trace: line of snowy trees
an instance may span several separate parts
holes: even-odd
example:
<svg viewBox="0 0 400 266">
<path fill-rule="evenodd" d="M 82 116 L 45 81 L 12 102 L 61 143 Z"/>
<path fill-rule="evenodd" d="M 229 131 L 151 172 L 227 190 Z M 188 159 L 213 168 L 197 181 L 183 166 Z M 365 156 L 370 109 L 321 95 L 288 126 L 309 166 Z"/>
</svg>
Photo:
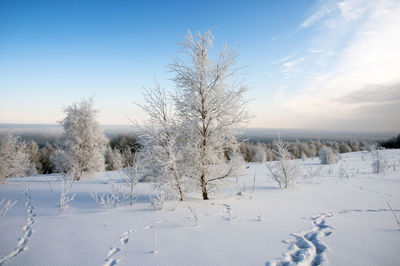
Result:
<svg viewBox="0 0 400 266">
<path fill-rule="evenodd" d="M 65 151 L 62 150 L 62 146 L 60 140 L 56 143 L 47 143 L 41 147 L 34 141 L 27 142 L 17 135 L 9 134 L 0 136 L 0 161 L 0 182 L 5 183 L 8 177 L 21 177 L 29 175 L 41 174 L 62 173 L 67 172 L 68 169 L 65 158 Z M 104 155 L 104 159 L 105 170 L 111 171 L 121 169 L 128 166 L 132 162 L 135 152 L 140 148 L 137 139 L 135 135 L 120 135 L 112 138 L 108 141 Z"/>
<path fill-rule="evenodd" d="M 0 138 L 0 158 L 6 158 L 0 161 L 0 172 L 1 182 L 5 183 L 7 178 L 12 177 L 17 177 L 36 174 L 47 174 L 65 172 L 67 168 L 63 156 L 59 156 L 62 152 L 60 143 L 50 144 L 48 143 L 41 147 L 33 141 L 27 143 L 18 136 L 12 135 L 5 135 Z M 314 140 L 307 141 L 285 142 L 288 151 L 291 159 L 295 159 L 320 156 L 324 162 L 328 157 L 335 161 L 335 154 L 355 151 L 370 150 L 375 144 L 369 141 L 363 141 L 351 140 L 339 142 Z M 142 148 L 136 135 L 121 135 L 111 138 L 106 146 L 104 157 L 105 170 L 116 170 L 132 166 L 134 155 Z M 239 147 L 240 153 L 246 162 L 262 162 L 276 160 L 274 150 L 275 148 L 273 143 L 259 143 L 255 144 L 248 142 L 240 142 Z M 141 177 L 154 179 L 154 176 L 163 176 L 168 182 L 169 178 L 168 175 L 157 173 L 148 174 Z M 182 146 L 182 136 L 170 141 L 170 146 L 174 140 L 175 144 Z M 158 167 L 153 167 L 153 169 L 165 169 L 165 162 L 170 160 L 164 160 L 160 162 Z M 157 184 L 161 187 L 171 185 L 171 183 L 165 182 L 159 179 Z M 153 131 L 153 139 L 162 140 L 158 137 L 159 131 Z M 142 138 L 141 145 L 147 145 L 148 138 Z M 162 89 L 156 86 L 156 91 L 150 93 L 160 94 Z M 183 186 L 179 190 L 179 198 L 183 198 Z M 176 163 L 182 160 L 182 157 L 171 161 Z M 173 156 L 179 156 L 178 152 Z M 150 157 L 144 156 L 143 152 L 141 157 Z"/>
<path fill-rule="evenodd" d="M 365 141 L 351 140 L 338 142 L 334 141 L 322 141 L 318 139 L 316 140 L 298 141 L 292 142 L 286 142 L 285 144 L 293 159 L 301 159 L 315 157 L 319 156 L 321 149 L 324 149 L 323 153 L 326 153 L 325 150 L 330 150 L 335 154 L 375 149 L 377 144 L 370 141 Z M 262 162 L 275 160 L 274 149 L 274 143 L 252 143 L 245 141 L 240 143 L 240 151 L 243 157 L 246 162 Z"/>
</svg>

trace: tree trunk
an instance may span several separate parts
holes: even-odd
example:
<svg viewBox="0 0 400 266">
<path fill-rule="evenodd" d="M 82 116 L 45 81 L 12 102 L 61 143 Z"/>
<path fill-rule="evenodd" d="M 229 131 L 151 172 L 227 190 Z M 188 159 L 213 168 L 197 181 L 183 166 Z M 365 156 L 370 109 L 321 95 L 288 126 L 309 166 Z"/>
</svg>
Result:
<svg viewBox="0 0 400 266">
<path fill-rule="evenodd" d="M 181 187 L 180 186 L 178 187 L 180 196 L 180 201 L 183 201 L 183 193 Z"/>
<path fill-rule="evenodd" d="M 130 206 L 133 206 L 134 202 L 133 191 L 133 186 L 131 186 L 130 189 Z"/>
<path fill-rule="evenodd" d="M 203 200 L 208 200 L 209 198 L 208 199 L 208 195 L 205 179 L 205 175 L 204 170 L 201 176 L 201 186 L 202 190 Z"/>
</svg>

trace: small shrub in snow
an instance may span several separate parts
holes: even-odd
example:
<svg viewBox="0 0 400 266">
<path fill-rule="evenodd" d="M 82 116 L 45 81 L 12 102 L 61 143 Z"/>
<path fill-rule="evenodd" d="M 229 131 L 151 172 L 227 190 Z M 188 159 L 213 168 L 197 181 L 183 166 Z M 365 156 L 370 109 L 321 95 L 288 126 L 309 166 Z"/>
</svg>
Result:
<svg viewBox="0 0 400 266">
<path fill-rule="evenodd" d="M 267 161 L 267 153 L 264 145 L 260 143 L 258 143 L 256 147 L 255 154 L 252 159 L 252 162 L 257 162 L 262 163 Z"/>
<path fill-rule="evenodd" d="M 387 200 L 386 202 L 394 217 L 399 227 L 400 230 L 400 221 L 395 212 Z"/>
<path fill-rule="evenodd" d="M 396 172 L 396 168 L 397 164 L 395 160 L 394 159 L 391 163 L 391 166 L 393 170 L 393 172 Z"/>
<path fill-rule="evenodd" d="M 192 207 L 188 206 L 188 208 L 192 215 L 195 222 L 194 226 L 198 226 L 198 217 L 197 213 Z"/>
<path fill-rule="evenodd" d="M 376 150 L 373 154 L 374 161 L 372 162 L 373 171 L 378 174 L 385 174 L 387 167 L 387 163 L 383 155 L 381 150 Z"/>
<path fill-rule="evenodd" d="M 276 162 L 272 162 L 267 165 L 269 171 L 271 175 L 273 180 L 276 181 L 281 188 L 287 188 L 295 185 L 299 169 L 297 165 L 290 161 L 292 157 L 291 153 L 287 149 L 285 144 L 280 138 L 274 141 L 274 153 Z"/>
<path fill-rule="evenodd" d="M 341 164 L 338 171 L 338 174 L 340 178 L 344 178 L 349 179 L 350 176 L 348 172 L 347 165 L 343 164 Z"/>
<path fill-rule="evenodd" d="M 309 178 L 313 181 L 315 177 L 319 176 L 321 175 L 322 167 L 323 166 L 314 167 L 310 166 L 306 166 L 305 169 Z"/>
<path fill-rule="evenodd" d="M 16 204 L 17 200 L 14 201 L 14 203 L 11 199 L 6 202 L 5 203 L 5 199 L 2 199 L 0 203 L 0 219 L 2 219 L 12 207 Z"/>
<path fill-rule="evenodd" d="M 129 193 L 130 205 L 132 206 L 134 202 L 134 189 L 139 181 L 141 179 L 142 175 L 140 171 L 140 164 L 139 160 L 136 159 L 135 155 L 134 158 L 133 162 L 122 170 L 122 172 L 121 177 L 124 182 L 124 183 L 128 188 L 129 189 Z"/>
<path fill-rule="evenodd" d="M 92 198 L 95 200 L 98 205 L 105 209 L 110 209 L 118 207 L 126 198 L 126 194 L 122 191 L 121 186 L 116 184 L 112 182 L 107 182 L 112 185 L 111 186 L 111 193 L 98 193 L 100 192 L 91 193 Z"/>
<path fill-rule="evenodd" d="M 151 197 L 150 198 L 151 208 L 154 210 L 162 210 L 164 206 L 164 203 L 166 199 L 166 194 L 161 191 L 160 191 Z"/>
<path fill-rule="evenodd" d="M 246 193 L 247 185 L 246 187 L 246 182 L 243 182 L 241 186 L 239 187 L 239 191 L 237 193 L 238 196 L 244 196 Z"/>
<path fill-rule="evenodd" d="M 69 174 L 63 174 L 61 179 L 61 183 L 60 202 L 60 215 L 67 209 L 69 208 L 69 202 L 74 200 L 74 198 L 76 194 L 71 194 L 71 191 L 74 180 L 73 176 Z"/>
<path fill-rule="evenodd" d="M 377 150 L 377 144 L 373 143 L 373 144 L 368 145 L 366 149 L 367 149 L 368 152 L 372 152 L 376 150 Z"/>
<path fill-rule="evenodd" d="M 318 154 L 321 164 L 334 164 L 338 162 L 339 160 L 338 154 L 335 153 L 332 149 L 332 148 L 325 146 L 324 146 L 319 150 Z"/>
</svg>

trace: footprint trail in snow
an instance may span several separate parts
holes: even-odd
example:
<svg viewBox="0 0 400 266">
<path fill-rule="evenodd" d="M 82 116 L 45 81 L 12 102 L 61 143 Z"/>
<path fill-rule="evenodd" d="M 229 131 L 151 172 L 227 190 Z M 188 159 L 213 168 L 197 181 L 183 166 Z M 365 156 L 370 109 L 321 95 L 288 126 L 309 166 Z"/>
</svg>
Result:
<svg viewBox="0 0 400 266">
<path fill-rule="evenodd" d="M 379 212 L 389 212 L 389 209 L 382 208 L 380 209 L 346 209 L 335 212 L 331 212 L 327 214 L 323 213 L 319 215 L 312 217 L 311 218 L 313 226 L 310 230 L 295 234 L 291 234 L 294 238 L 294 240 L 286 241 L 290 246 L 288 251 L 283 254 L 283 258 L 279 260 L 273 260 L 266 263 L 267 266 L 279 266 L 302 265 L 306 265 L 315 266 L 323 264 L 327 262 L 327 260 L 325 252 L 328 247 L 321 239 L 322 237 L 331 235 L 333 227 L 326 223 L 327 218 L 331 217 L 336 214 Z M 396 209 L 392 211 L 399 212 L 400 210 Z"/>
<path fill-rule="evenodd" d="M 128 244 L 131 234 L 135 233 L 136 231 L 132 229 L 130 229 L 122 234 L 119 239 L 119 245 L 116 247 L 114 247 L 110 248 L 110 249 L 105 260 L 104 266 L 111 266 L 116 265 L 120 258 L 115 256 L 117 254 L 121 251 L 122 251 L 125 245 Z"/>
<path fill-rule="evenodd" d="M 25 203 L 27 215 L 27 219 L 26 223 L 23 227 L 23 236 L 19 239 L 17 243 L 17 247 L 7 255 L 0 258 L 0 265 L 2 265 L 8 262 L 18 255 L 20 253 L 28 248 L 28 246 L 27 245 L 33 232 L 33 231 L 32 227 L 35 221 L 36 214 L 34 211 L 34 207 L 32 204 L 32 200 L 30 195 L 29 192 L 31 188 L 29 187 L 22 193 L 25 195 L 26 199 L 26 203 Z"/>
<path fill-rule="evenodd" d="M 332 232 L 333 227 L 326 224 L 326 219 L 333 216 L 333 212 L 328 214 L 321 214 L 317 216 L 311 217 L 313 227 L 309 230 L 300 233 L 292 234 L 295 240 L 287 241 L 290 245 L 289 250 L 283 255 L 283 259 L 276 261 L 271 261 L 266 264 L 268 265 L 274 266 L 293 265 L 320 265 L 326 261 L 326 257 L 325 252 L 328 246 L 320 239 L 324 236 L 329 236 Z"/>
</svg>

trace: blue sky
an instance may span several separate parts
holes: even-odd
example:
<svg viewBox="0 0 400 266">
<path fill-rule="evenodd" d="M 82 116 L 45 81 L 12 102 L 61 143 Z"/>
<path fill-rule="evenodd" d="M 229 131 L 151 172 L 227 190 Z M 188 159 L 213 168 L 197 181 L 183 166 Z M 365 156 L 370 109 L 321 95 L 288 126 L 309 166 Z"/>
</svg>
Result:
<svg viewBox="0 0 400 266">
<path fill-rule="evenodd" d="M 0 8 L 0 123 L 54 123 L 63 117 L 63 107 L 83 98 L 95 97 L 96 107 L 100 110 L 99 121 L 103 124 L 130 124 L 128 118 L 140 120 L 144 115 L 133 102 L 141 102 L 142 87 L 152 87 L 155 76 L 163 86 L 172 91 L 173 87 L 167 67 L 173 57 L 180 56 L 178 44 L 189 28 L 192 32 L 211 30 L 215 37 L 215 47 L 217 51 L 227 40 L 229 46 L 236 45 L 239 55 L 238 66 L 246 66 L 243 77 L 249 88 L 248 98 L 254 98 L 249 111 L 255 116 L 249 123 L 250 127 L 356 130 L 400 130 L 400 95 L 400 75 L 399 68 L 400 5 L 398 1 L 367 1 L 363 0 L 325 1 L 16 1 L 1 0 Z"/>
</svg>

